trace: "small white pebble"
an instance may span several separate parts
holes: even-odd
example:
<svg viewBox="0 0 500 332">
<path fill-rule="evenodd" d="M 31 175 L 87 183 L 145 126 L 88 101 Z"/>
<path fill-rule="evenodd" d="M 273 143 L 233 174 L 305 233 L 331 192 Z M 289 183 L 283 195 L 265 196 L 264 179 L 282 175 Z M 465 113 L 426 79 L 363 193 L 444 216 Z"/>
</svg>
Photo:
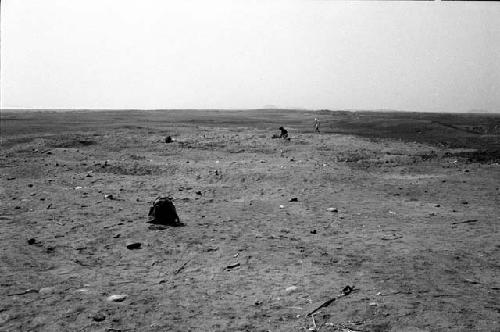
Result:
<svg viewBox="0 0 500 332">
<path fill-rule="evenodd" d="M 54 289 L 55 288 L 49 287 L 44 287 L 46 288 L 42 288 L 39 290 L 39 294 L 48 294 L 53 293 Z"/>
<path fill-rule="evenodd" d="M 85 293 L 89 292 L 89 289 L 85 288 L 81 288 L 76 290 L 78 292 Z"/>
</svg>

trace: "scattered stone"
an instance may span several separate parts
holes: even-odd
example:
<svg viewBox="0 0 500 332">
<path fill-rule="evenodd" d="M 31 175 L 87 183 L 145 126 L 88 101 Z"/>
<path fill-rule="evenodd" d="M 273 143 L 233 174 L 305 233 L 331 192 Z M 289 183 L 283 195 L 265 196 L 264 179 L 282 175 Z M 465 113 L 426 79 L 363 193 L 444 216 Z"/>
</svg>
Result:
<svg viewBox="0 0 500 332">
<path fill-rule="evenodd" d="M 102 312 L 97 312 L 99 313 L 94 314 L 92 317 L 93 320 L 97 322 L 105 321 L 106 317 Z"/>
<path fill-rule="evenodd" d="M 131 250 L 140 249 L 142 245 L 140 242 L 129 242 L 129 244 L 128 242 L 126 246 L 127 248 L 127 249 Z"/>
<path fill-rule="evenodd" d="M 435 207 L 440 207 L 440 204 L 436 204 Z"/>
<path fill-rule="evenodd" d="M 466 201 L 462 201 L 463 206 L 464 205 L 467 205 L 469 203 Z"/>
<path fill-rule="evenodd" d="M 87 288 L 79 288 L 81 289 L 77 289 L 76 292 L 83 293 L 88 293 L 89 291 L 89 289 Z"/>
<path fill-rule="evenodd" d="M 44 287 L 39 290 L 39 294 L 50 294 L 54 292 L 54 288 L 52 287 Z"/>
<path fill-rule="evenodd" d="M 14 180 L 17 178 L 15 177 L 8 177 L 7 180 Z"/>
<path fill-rule="evenodd" d="M 285 289 L 286 293 L 292 293 L 298 290 L 298 287 L 296 286 L 291 286 Z"/>
<path fill-rule="evenodd" d="M 105 197 L 103 198 L 113 200 L 114 198 L 115 197 L 111 194 L 107 194 L 103 196 Z"/>
<path fill-rule="evenodd" d="M 15 209 L 21 209 L 21 207 L 19 206 L 15 206 Z"/>
<path fill-rule="evenodd" d="M 113 238 L 120 238 L 121 234 L 117 233 L 119 234 L 114 235 Z"/>
<path fill-rule="evenodd" d="M 479 282 L 475 280 L 469 279 L 464 279 L 465 282 L 472 284 L 479 284 Z"/>
<path fill-rule="evenodd" d="M 290 199 L 290 202 L 298 202 L 298 198 L 296 197 L 294 197 Z"/>
<path fill-rule="evenodd" d="M 46 209 L 51 209 L 52 207 L 52 203 L 48 204 L 48 205 Z"/>
<path fill-rule="evenodd" d="M 282 209 L 286 206 L 283 205 L 279 205 L 279 208 Z"/>
<path fill-rule="evenodd" d="M 317 231 L 315 230 L 311 230 L 310 233 L 313 234 L 317 234 Z"/>
<path fill-rule="evenodd" d="M 202 193 L 201 191 L 200 191 L 196 191 L 196 195 L 200 195 L 201 197 Z"/>
<path fill-rule="evenodd" d="M 331 207 L 326 210 L 330 212 L 338 213 L 338 209 L 337 208 L 333 208 Z"/>
<path fill-rule="evenodd" d="M 33 187 L 33 184 L 28 184 L 28 188 L 29 186 L 30 188 Z"/>
<path fill-rule="evenodd" d="M 118 294 L 116 295 L 112 295 L 107 298 L 107 301 L 112 302 L 123 302 L 127 297 L 127 295 L 123 294 Z"/>
<path fill-rule="evenodd" d="M 404 237 L 401 235 L 399 235 L 394 233 L 392 234 L 385 235 L 381 237 L 381 240 L 387 241 L 400 239 Z"/>
<path fill-rule="evenodd" d="M 173 142 L 173 138 L 172 140 L 171 136 L 167 136 L 165 139 L 165 143 L 168 143 L 166 144 L 171 143 Z"/>
<path fill-rule="evenodd" d="M 229 270 L 233 269 L 240 266 L 240 263 L 237 263 L 233 264 L 226 266 L 226 269 Z"/>
<path fill-rule="evenodd" d="M 36 239 L 35 238 L 32 238 L 28 239 L 27 243 L 30 245 L 33 245 L 37 243 Z"/>
</svg>

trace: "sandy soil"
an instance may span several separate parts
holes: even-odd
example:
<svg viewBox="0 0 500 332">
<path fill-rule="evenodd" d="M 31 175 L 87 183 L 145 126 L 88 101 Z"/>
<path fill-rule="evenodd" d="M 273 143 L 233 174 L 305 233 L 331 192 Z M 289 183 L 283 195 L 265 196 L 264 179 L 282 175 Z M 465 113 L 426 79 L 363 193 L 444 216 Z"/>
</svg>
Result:
<svg viewBox="0 0 500 332">
<path fill-rule="evenodd" d="M 274 132 L 257 126 L 216 125 L 202 126 L 196 120 L 149 126 L 123 126 L 108 130 L 96 123 L 95 128 L 22 132 L 22 124 L 2 136 L 0 160 L 0 233 L 1 249 L 0 272 L 0 331 L 308 331 L 500 331 L 500 274 L 499 209 L 500 166 L 496 163 L 472 163 L 456 157 L 454 149 L 388 139 L 372 140 L 344 134 L 315 134 L 289 127 L 291 142 L 270 138 Z M 172 196 L 184 227 L 155 228 L 146 222 L 149 208 L 156 196 Z M 355 286 L 355 292 L 340 298 L 311 317 L 306 315 L 329 299 L 338 296 L 346 285 Z M 120 303 L 107 300 L 110 295 L 127 295 Z M 141 242 L 141 249 L 126 249 L 129 242 Z M 164 144 L 165 135 L 171 135 L 176 142 Z"/>
</svg>

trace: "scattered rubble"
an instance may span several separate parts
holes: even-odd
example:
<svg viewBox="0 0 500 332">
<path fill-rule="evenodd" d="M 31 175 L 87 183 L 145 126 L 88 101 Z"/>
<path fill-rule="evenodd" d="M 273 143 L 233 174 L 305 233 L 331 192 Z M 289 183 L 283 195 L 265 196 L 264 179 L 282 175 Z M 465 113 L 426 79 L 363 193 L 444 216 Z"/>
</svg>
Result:
<svg viewBox="0 0 500 332">
<path fill-rule="evenodd" d="M 240 267 L 240 263 L 234 263 L 236 264 L 231 264 L 226 266 L 226 269 L 229 270 L 239 267 Z"/>
<path fill-rule="evenodd" d="M 110 302 L 123 302 L 128 296 L 124 294 L 118 294 L 116 295 L 112 295 L 107 298 L 107 301 Z"/>
<path fill-rule="evenodd" d="M 102 312 L 98 312 L 96 313 L 92 316 L 92 319 L 97 322 L 105 321 L 106 317 Z"/>
<path fill-rule="evenodd" d="M 140 242 L 130 242 L 126 244 L 127 249 L 131 250 L 140 249 L 142 245 Z"/>
</svg>

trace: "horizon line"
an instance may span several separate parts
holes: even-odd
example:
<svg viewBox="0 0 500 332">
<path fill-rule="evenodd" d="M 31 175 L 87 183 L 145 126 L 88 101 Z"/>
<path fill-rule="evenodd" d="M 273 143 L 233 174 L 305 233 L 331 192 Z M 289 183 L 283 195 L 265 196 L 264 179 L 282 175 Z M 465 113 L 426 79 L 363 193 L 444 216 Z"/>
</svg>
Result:
<svg viewBox="0 0 500 332">
<path fill-rule="evenodd" d="M 315 112 L 327 111 L 330 112 L 383 112 L 406 113 L 426 113 L 449 114 L 468 114 L 472 113 L 477 114 L 500 114 L 500 110 L 491 110 L 473 109 L 465 111 L 455 111 L 451 112 L 439 111 L 415 111 L 392 109 L 379 108 L 373 109 L 336 109 L 322 108 L 318 109 L 298 108 L 264 107 L 258 108 L 58 108 L 16 107 L 12 107 L 6 108 L 0 107 L 0 112 L 3 111 L 9 112 L 10 111 L 73 111 L 261 111 L 265 110 L 290 111 Z"/>
</svg>

